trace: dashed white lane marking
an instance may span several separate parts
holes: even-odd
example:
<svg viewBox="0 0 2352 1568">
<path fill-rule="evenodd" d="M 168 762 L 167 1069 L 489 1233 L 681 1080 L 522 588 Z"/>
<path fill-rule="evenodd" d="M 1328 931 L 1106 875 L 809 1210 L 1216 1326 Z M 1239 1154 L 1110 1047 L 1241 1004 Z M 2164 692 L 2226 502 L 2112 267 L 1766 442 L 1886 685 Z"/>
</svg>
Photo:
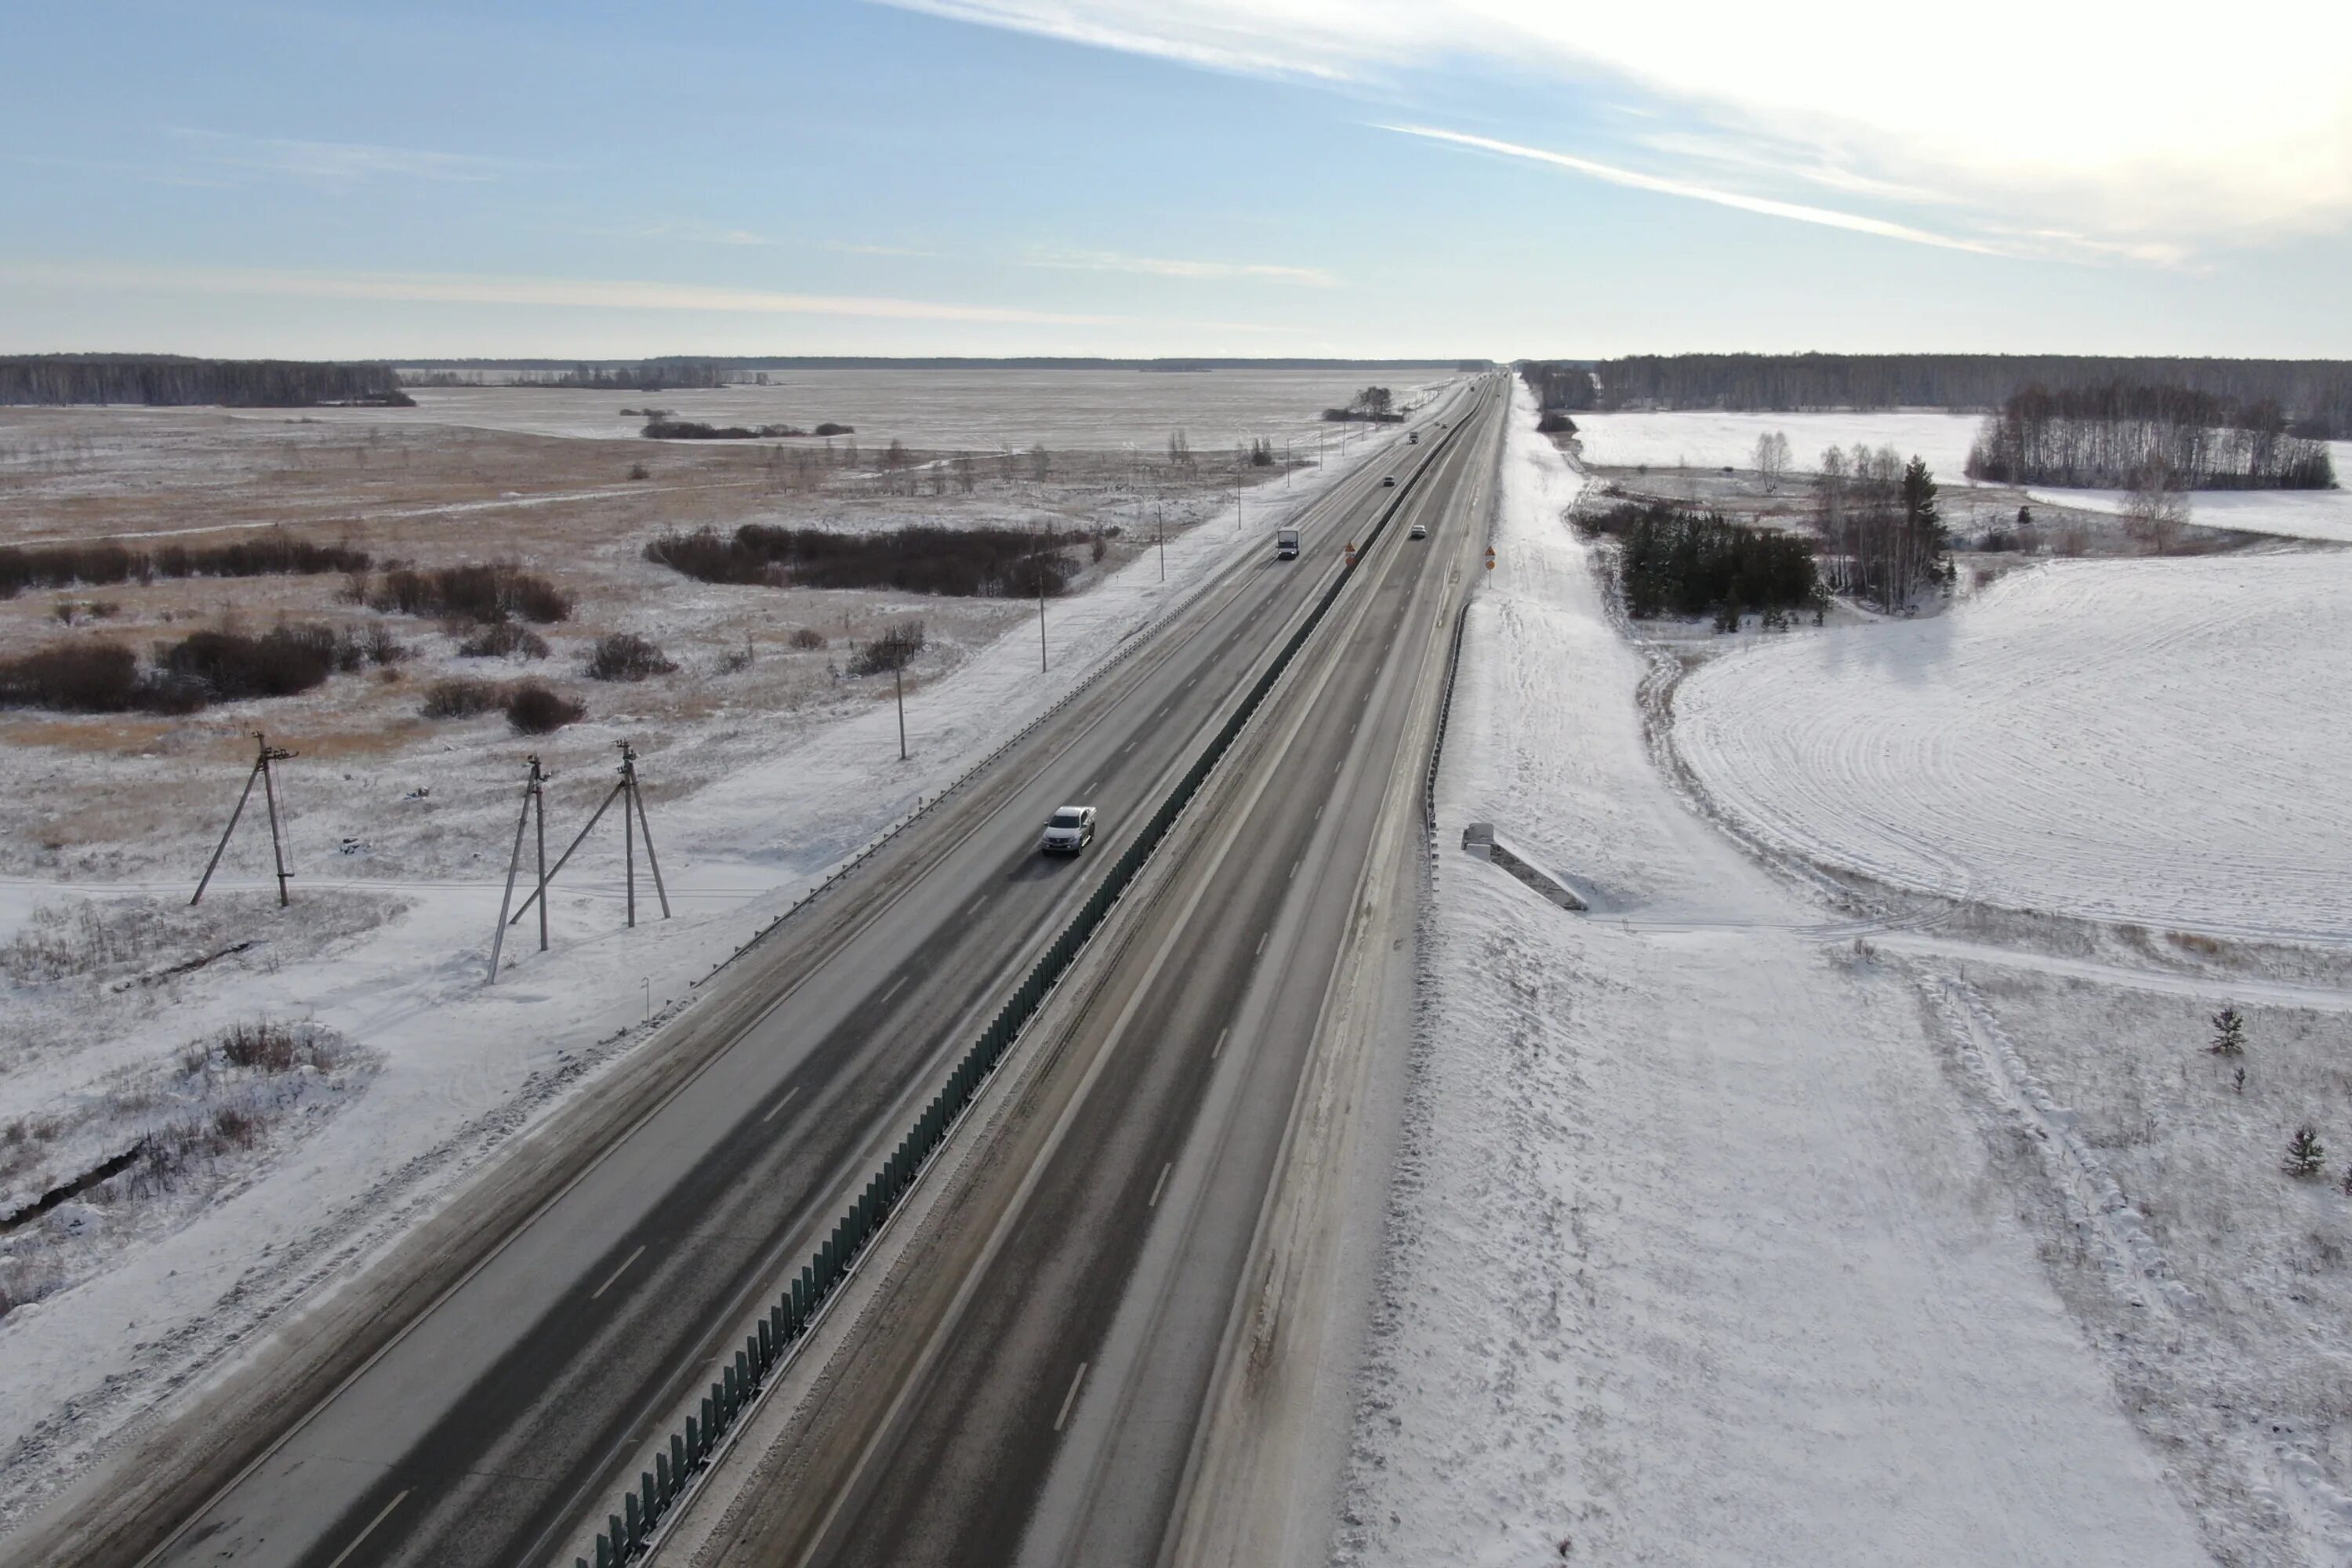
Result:
<svg viewBox="0 0 2352 1568">
<path fill-rule="evenodd" d="M 1147 1206 L 1150 1208 L 1156 1208 L 1157 1202 L 1162 1192 L 1172 1167 L 1172 1162 L 1164 1165 L 1156 1182 Z"/>
<path fill-rule="evenodd" d="M 771 1121 L 785 1108 L 799 1092 L 799 1086 L 795 1086 L 786 1091 L 761 1119 L 762 1126 Z"/>
<path fill-rule="evenodd" d="M 354 1553 L 369 1536 L 404 1500 L 413 1489 L 404 1489 L 394 1498 L 344 1549 L 330 1564 L 328 1568 L 340 1568 Z"/>
<path fill-rule="evenodd" d="M 1212 1059 L 1214 1060 L 1221 1054 L 1223 1047 L 1228 1037 L 1229 1029 L 1222 1029 L 1212 1050 Z"/>
<path fill-rule="evenodd" d="M 908 984 L 909 976 L 903 976 L 886 991 L 878 1000 L 885 1002 L 894 995 Z"/>
<path fill-rule="evenodd" d="M 1088 1363 L 1081 1363 L 1054 1423 L 1053 1430 L 1057 1434 L 1062 1431 L 1072 1408 L 1087 1372 Z"/>
<path fill-rule="evenodd" d="M 1262 932 L 1260 940 L 1256 947 L 1255 955 L 1262 955 L 1263 952 L 1270 934 L 1270 931 L 1265 932 Z"/>
<path fill-rule="evenodd" d="M 647 1248 L 640 1244 L 590 1296 L 592 1301 L 601 1298 Z"/>
</svg>

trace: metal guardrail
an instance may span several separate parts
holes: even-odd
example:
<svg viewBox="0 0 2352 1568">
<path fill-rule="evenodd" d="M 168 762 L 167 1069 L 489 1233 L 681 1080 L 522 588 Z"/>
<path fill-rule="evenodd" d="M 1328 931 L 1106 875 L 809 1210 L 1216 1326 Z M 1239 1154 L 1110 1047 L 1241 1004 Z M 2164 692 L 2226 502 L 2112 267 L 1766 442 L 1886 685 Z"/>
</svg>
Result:
<svg viewBox="0 0 2352 1568">
<path fill-rule="evenodd" d="M 621 1500 L 595 1538 L 593 1568 L 617 1568 L 649 1549 L 657 1527 L 668 1521 L 691 1487 L 706 1474 L 726 1437 L 811 1330 L 1092 936 L 1134 881 L 1325 617 L 1397 511 L 1462 426 L 1460 421 L 1433 445 L 1381 515 L 1359 549 L 1073 919 L 1048 946 L 780 1297 L 710 1384 L 709 1392 Z M 887 833 L 859 857 L 860 861 L 889 838 Z M 591 1568 L 591 1558 L 576 1557 L 577 1568 Z"/>
</svg>

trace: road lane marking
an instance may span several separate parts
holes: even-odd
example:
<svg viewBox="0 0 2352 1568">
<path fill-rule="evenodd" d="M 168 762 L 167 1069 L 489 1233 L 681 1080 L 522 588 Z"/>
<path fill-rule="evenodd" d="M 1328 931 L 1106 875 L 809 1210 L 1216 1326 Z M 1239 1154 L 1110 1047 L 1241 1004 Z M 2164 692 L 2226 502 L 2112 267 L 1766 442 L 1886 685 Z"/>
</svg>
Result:
<svg viewBox="0 0 2352 1568">
<path fill-rule="evenodd" d="M 1301 863 L 1300 859 L 1295 859 L 1286 879 L 1294 879 Z"/>
<path fill-rule="evenodd" d="M 1262 955 L 1264 950 L 1270 934 L 1270 931 L 1262 933 L 1260 940 L 1256 947 L 1255 955 Z"/>
<path fill-rule="evenodd" d="M 989 894 L 984 891 L 975 898 L 967 907 L 967 913 L 975 911 L 987 901 Z"/>
<path fill-rule="evenodd" d="M 1099 778 L 1087 785 L 1087 794 L 1090 795 L 1096 793 L 1102 781 Z"/>
<path fill-rule="evenodd" d="M 901 976 L 878 1000 L 882 1002 L 886 1002 L 906 984 L 910 976 Z"/>
<path fill-rule="evenodd" d="M 639 1245 L 590 1296 L 592 1301 L 601 1298 L 646 1249 L 646 1245 Z"/>
<path fill-rule="evenodd" d="M 1056 1434 L 1061 1432 L 1069 1415 L 1087 1372 L 1088 1363 L 1081 1363 L 1052 1428 Z"/>
<path fill-rule="evenodd" d="M 1157 1202 L 1162 1192 L 1170 1173 L 1172 1169 L 1172 1162 L 1165 1164 L 1156 1182 L 1147 1206 L 1156 1209 Z"/>
<path fill-rule="evenodd" d="M 764 1125 L 771 1121 L 785 1108 L 799 1092 L 799 1086 L 796 1085 L 785 1092 L 761 1119 L 761 1123 Z"/>
<path fill-rule="evenodd" d="M 1335 763 L 1334 773 L 1335 776 L 1340 772 L 1344 763 L 1344 758 L 1339 763 Z"/>
<path fill-rule="evenodd" d="M 1123 755 L 1133 750 L 1138 742 L 1135 740 L 1131 740 L 1126 746 L 1121 749 L 1121 754 Z"/>
<path fill-rule="evenodd" d="M 1325 808 L 1323 805 L 1318 805 L 1314 815 L 1314 821 L 1319 821 Z"/>
<path fill-rule="evenodd" d="M 340 1568 L 358 1549 L 373 1532 L 404 1500 L 413 1489 L 403 1489 L 329 1564 L 329 1568 Z"/>
<path fill-rule="evenodd" d="M 1212 1059 L 1215 1060 L 1221 1053 L 1229 1033 L 1229 1029 L 1221 1029 L 1220 1033 L 1212 1052 Z"/>
</svg>

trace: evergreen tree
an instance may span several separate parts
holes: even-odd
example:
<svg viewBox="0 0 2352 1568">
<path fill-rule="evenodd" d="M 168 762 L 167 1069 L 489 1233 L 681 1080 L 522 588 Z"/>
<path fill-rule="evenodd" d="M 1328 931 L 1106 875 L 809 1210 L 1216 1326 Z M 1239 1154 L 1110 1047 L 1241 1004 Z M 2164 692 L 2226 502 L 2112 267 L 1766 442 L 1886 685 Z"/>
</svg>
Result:
<svg viewBox="0 0 2352 1568">
<path fill-rule="evenodd" d="M 2346 1196 L 2352 1196 L 2352 1164 L 2347 1166 L 2341 1183 L 2341 1189 Z"/>
<path fill-rule="evenodd" d="M 2307 1125 L 2298 1129 L 2291 1142 L 2283 1167 L 2285 1173 L 2297 1178 L 2307 1178 L 2320 1172 L 2325 1160 L 2325 1148 L 2313 1128 Z"/>
<path fill-rule="evenodd" d="M 2244 1047 L 2243 1019 L 2236 1008 L 2231 1005 L 2211 1016 L 2215 1035 L 2208 1050 L 2212 1054 L 2232 1057 L 2243 1055 Z"/>
</svg>

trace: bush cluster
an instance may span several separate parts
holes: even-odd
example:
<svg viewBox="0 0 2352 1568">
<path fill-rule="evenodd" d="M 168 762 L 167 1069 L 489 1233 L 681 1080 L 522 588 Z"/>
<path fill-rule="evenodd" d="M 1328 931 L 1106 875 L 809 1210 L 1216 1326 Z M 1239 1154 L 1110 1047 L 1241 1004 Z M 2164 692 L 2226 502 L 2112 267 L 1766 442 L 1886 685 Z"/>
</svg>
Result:
<svg viewBox="0 0 2352 1568">
<path fill-rule="evenodd" d="M 574 600 L 549 580 L 510 563 L 473 563 L 424 570 L 400 568 L 389 571 L 365 597 L 366 604 L 382 612 L 489 623 L 515 617 L 543 625 L 567 620 Z"/>
<path fill-rule="evenodd" d="M 1077 570 L 1061 552 L 1088 539 L 1082 532 L 1036 532 L 996 528 L 957 530 L 919 524 L 866 534 L 748 524 L 725 536 L 709 529 L 666 532 L 645 546 L 645 557 L 704 582 L 823 588 L 880 588 L 932 595 L 995 597 L 1058 596 L 1066 591 Z"/>
<path fill-rule="evenodd" d="M 549 657 L 551 648 L 546 639 L 528 627 L 510 621 L 500 620 L 490 624 L 461 641 L 457 651 L 463 658 L 509 658 L 519 656 L 527 659 L 541 659 Z"/>
<path fill-rule="evenodd" d="M 646 638 L 633 633 L 613 633 L 597 639 L 585 664 L 585 673 L 590 679 L 605 681 L 634 682 L 676 671 L 677 667 Z"/>
<path fill-rule="evenodd" d="M 410 653 L 380 626 L 358 633 L 311 624 L 282 625 L 257 636 L 232 629 L 197 631 L 175 642 L 156 642 L 151 668 L 142 671 L 131 648 L 118 643 L 80 639 L 0 663 L 0 707 L 33 707 L 83 713 L 144 711 L 176 715 L 197 711 L 211 702 L 291 695 L 314 689 L 336 671 L 398 662 Z"/>
<path fill-rule="evenodd" d="M 853 647 L 847 668 L 851 676 L 866 676 L 891 672 L 904 668 L 927 644 L 924 624 L 917 620 L 887 629 L 878 638 Z"/>
<path fill-rule="evenodd" d="M 425 719 L 472 718 L 494 710 L 503 711 L 511 728 L 522 734 L 546 734 L 585 717 L 585 704 L 562 696 L 535 679 L 503 684 L 466 678 L 436 681 L 426 692 L 421 710 Z"/>
<path fill-rule="evenodd" d="M 326 544 L 302 540 L 274 529 L 244 540 L 202 547 L 174 545 L 136 549 L 108 541 L 37 547 L 0 547 L 0 598 L 11 597 L 28 588 L 57 588 L 197 577 L 240 577 L 364 571 L 371 563 L 369 552 L 346 544 Z"/>
<path fill-rule="evenodd" d="M 1693 511 L 1664 503 L 1625 503 L 1579 516 L 1584 530 L 1618 539 L 1622 547 L 1620 571 L 1628 614 L 1637 618 L 1714 614 L 1732 620 L 1744 612 L 1782 613 L 1820 607 L 1822 599 L 1814 558 L 1806 540 L 1779 531 L 1731 522 L 1717 513 Z"/>
</svg>

